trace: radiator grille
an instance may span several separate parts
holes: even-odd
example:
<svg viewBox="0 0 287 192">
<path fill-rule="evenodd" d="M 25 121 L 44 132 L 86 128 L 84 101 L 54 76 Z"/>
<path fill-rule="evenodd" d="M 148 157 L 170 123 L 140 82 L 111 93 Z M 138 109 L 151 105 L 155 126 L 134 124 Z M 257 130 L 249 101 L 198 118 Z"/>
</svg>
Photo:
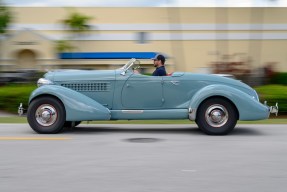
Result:
<svg viewBox="0 0 287 192">
<path fill-rule="evenodd" d="M 101 82 L 102 83 L 64 83 L 60 85 L 71 89 L 72 89 L 76 91 L 89 92 L 89 91 L 92 92 L 96 91 L 100 92 L 109 91 L 110 89 L 110 85 L 109 83 L 105 83 Z"/>
</svg>

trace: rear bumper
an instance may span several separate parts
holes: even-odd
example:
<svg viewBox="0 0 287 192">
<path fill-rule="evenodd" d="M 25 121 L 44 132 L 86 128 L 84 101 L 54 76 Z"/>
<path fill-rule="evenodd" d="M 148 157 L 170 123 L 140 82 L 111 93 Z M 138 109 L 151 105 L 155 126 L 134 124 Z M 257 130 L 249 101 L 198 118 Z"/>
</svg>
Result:
<svg viewBox="0 0 287 192">
<path fill-rule="evenodd" d="M 268 107 L 269 107 L 269 113 L 271 114 L 275 114 L 277 116 L 279 111 L 279 107 L 277 102 L 275 105 L 276 106 L 267 106 L 267 101 L 265 101 L 264 104 L 265 105 Z"/>
</svg>

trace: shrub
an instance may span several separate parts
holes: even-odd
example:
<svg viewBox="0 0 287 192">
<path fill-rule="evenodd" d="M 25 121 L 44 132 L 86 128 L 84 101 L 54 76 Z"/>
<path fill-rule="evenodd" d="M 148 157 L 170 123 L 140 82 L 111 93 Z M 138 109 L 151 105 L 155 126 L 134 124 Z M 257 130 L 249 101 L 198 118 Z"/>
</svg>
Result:
<svg viewBox="0 0 287 192">
<path fill-rule="evenodd" d="M 264 85 L 266 86 L 262 86 L 255 88 L 259 95 L 261 103 L 262 102 L 267 101 L 268 103 L 268 105 L 275 105 L 276 102 L 280 103 L 279 104 L 279 112 L 283 112 L 286 113 L 287 111 L 287 86 L 279 85 Z"/>
<path fill-rule="evenodd" d="M 0 109 L 3 110 L 13 113 L 17 113 L 18 108 L 20 103 L 24 103 L 22 104 L 27 107 L 28 102 L 31 92 L 37 87 L 36 85 L 26 84 L 9 84 L 11 85 L 1 86 L 0 89 Z"/>
<path fill-rule="evenodd" d="M 272 76 L 270 80 L 270 83 L 274 84 L 287 85 L 287 72 L 283 72 L 285 73 L 277 73 Z"/>
</svg>

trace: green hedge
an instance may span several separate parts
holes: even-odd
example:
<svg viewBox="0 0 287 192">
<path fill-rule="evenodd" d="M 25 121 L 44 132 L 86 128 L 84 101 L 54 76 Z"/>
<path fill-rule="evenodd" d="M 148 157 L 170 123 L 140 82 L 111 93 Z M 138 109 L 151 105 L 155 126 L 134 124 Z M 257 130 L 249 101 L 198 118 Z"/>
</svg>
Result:
<svg viewBox="0 0 287 192">
<path fill-rule="evenodd" d="M 255 89 L 259 95 L 261 103 L 262 102 L 267 101 L 268 103 L 268 105 L 274 105 L 277 101 L 279 104 L 279 112 L 283 112 L 286 113 L 287 111 L 287 86 L 279 85 L 264 85 L 266 86 L 262 86 L 255 88 Z"/>
<path fill-rule="evenodd" d="M 270 80 L 270 83 L 274 84 L 287 85 L 287 72 L 283 72 L 285 73 L 278 73 L 274 74 Z"/>
<path fill-rule="evenodd" d="M 34 85 L 28 84 L 30 85 L 24 84 L 13 84 L 11 85 L 1 86 L 0 89 L 0 110 L 3 110 L 14 113 L 17 113 L 17 110 L 20 103 L 22 103 L 27 107 L 28 100 L 31 93 L 36 87 L 35 83 Z M 277 101 L 279 104 L 279 111 L 282 112 L 287 112 L 287 86 L 279 85 L 265 85 L 267 86 L 263 86 L 255 88 L 259 95 L 260 99 L 261 102 L 268 101 L 269 106 L 270 105 L 274 105 Z"/>
<path fill-rule="evenodd" d="M 2 110 L 16 114 L 20 103 L 24 103 L 22 104 L 27 107 L 28 100 L 31 93 L 37 86 L 34 83 L 33 85 L 29 84 L 30 85 L 24 84 L 9 84 L 11 85 L 0 86 L 0 110 Z"/>
</svg>

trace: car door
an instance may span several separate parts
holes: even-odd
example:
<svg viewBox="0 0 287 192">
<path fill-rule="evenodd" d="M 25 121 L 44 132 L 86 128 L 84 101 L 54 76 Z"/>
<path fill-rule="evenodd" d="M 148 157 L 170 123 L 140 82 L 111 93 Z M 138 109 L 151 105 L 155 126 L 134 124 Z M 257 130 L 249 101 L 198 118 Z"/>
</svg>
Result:
<svg viewBox="0 0 287 192">
<path fill-rule="evenodd" d="M 164 101 L 163 96 L 163 84 L 162 77 L 158 76 L 150 76 L 138 74 L 132 74 L 125 83 L 122 89 L 121 99 L 123 107 L 126 109 L 155 109 L 159 108 L 163 105 Z"/>
<path fill-rule="evenodd" d="M 180 72 L 176 72 L 171 76 L 164 76 L 163 79 L 163 93 L 165 102 L 163 107 L 166 108 L 170 109 L 183 108 L 187 108 L 191 97 L 193 86 L 191 82 L 186 80 L 182 78 L 184 74 L 185 73 Z"/>
</svg>

